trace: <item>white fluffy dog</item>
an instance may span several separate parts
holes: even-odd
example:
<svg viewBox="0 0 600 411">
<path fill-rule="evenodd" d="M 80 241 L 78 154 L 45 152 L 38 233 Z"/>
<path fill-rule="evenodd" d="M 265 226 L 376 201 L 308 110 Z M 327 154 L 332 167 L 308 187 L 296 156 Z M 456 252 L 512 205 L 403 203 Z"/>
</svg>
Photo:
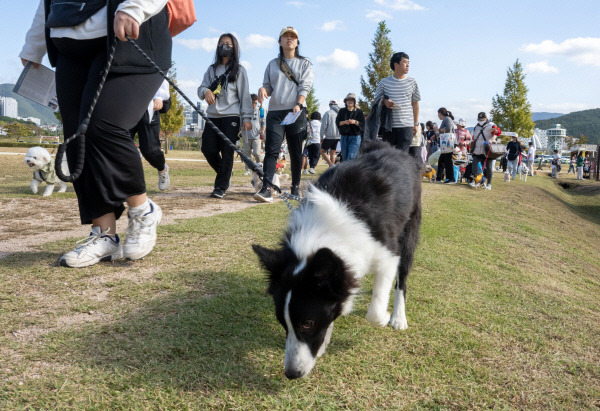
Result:
<svg viewBox="0 0 600 411">
<path fill-rule="evenodd" d="M 504 182 L 510 182 L 511 178 L 510 174 L 507 170 L 505 173 L 504 171 Z"/>
<path fill-rule="evenodd" d="M 520 179 L 520 180 L 524 180 L 526 183 L 529 170 L 526 164 L 524 163 L 520 163 L 522 164 L 518 167 L 518 171 Z"/>
<path fill-rule="evenodd" d="M 59 186 L 58 192 L 65 192 L 67 189 L 67 185 L 57 177 L 54 168 L 55 161 L 47 150 L 42 147 L 37 146 L 29 149 L 26 154 L 24 162 L 29 166 L 29 168 L 34 170 L 32 180 L 30 186 L 32 193 L 37 194 L 40 183 L 46 182 L 46 187 L 42 196 L 49 196 L 53 194 L 55 183 Z M 63 173 L 68 174 L 68 168 L 65 155 L 63 159 L 62 167 Z"/>
</svg>

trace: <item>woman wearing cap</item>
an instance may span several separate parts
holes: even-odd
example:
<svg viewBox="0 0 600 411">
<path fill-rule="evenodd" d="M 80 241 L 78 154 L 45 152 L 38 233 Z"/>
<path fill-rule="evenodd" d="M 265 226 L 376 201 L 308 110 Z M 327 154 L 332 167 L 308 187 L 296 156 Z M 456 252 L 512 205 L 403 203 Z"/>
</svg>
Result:
<svg viewBox="0 0 600 411">
<path fill-rule="evenodd" d="M 493 175 L 493 165 L 491 160 L 487 159 L 486 154 L 489 149 L 488 145 L 496 142 L 496 136 L 494 133 L 495 124 L 488 120 L 485 112 L 480 112 L 478 115 L 478 122 L 473 131 L 473 141 L 471 147 L 471 151 L 473 155 L 472 170 L 473 177 L 476 177 L 478 168 L 478 164 L 481 164 L 486 180 L 486 189 L 491 191 L 491 183 Z M 470 184 L 473 188 L 476 186 L 474 179 Z"/>
<path fill-rule="evenodd" d="M 278 58 L 271 60 L 266 68 L 262 87 L 258 90 L 258 100 L 261 104 L 265 98 L 270 98 L 266 127 L 265 154 L 263 169 L 267 183 L 253 196 L 257 201 L 272 202 L 271 188 L 268 183 L 274 175 L 277 160 L 285 135 L 290 156 L 292 180 L 291 194 L 299 196 L 299 187 L 301 175 L 302 157 L 302 143 L 307 134 L 307 116 L 300 114 L 294 123 L 286 125 L 280 124 L 289 113 L 297 114 L 300 110 L 306 112 L 304 104 L 306 98 L 312 87 L 313 79 L 312 62 L 299 54 L 299 39 L 298 32 L 292 27 L 287 27 L 281 30 L 279 37 L 279 54 Z"/>
<path fill-rule="evenodd" d="M 466 129 L 466 121 L 464 118 L 460 118 L 457 124 L 456 134 L 457 136 L 457 144 L 464 143 L 467 148 L 470 144 L 472 139 L 470 132 Z"/>
<path fill-rule="evenodd" d="M 336 123 L 340 131 L 341 139 L 340 137 L 342 161 L 347 161 L 356 157 L 361 143 L 361 132 L 364 128 L 365 119 L 362 110 L 356 107 L 356 97 L 354 93 L 349 93 L 344 100 L 345 107 L 339 110 L 336 121 Z"/>
<path fill-rule="evenodd" d="M 252 129 L 251 120 L 253 116 L 253 110 L 246 71 L 243 66 L 239 64 L 239 47 L 236 37 L 229 33 L 225 33 L 220 36 L 215 56 L 214 63 L 210 65 L 205 74 L 201 85 L 198 89 L 198 96 L 208 102 L 207 116 L 235 145 L 240 129 L 240 115 L 243 122 L 243 127 L 245 131 Z M 224 143 L 211 127 L 207 125 L 202 136 L 201 150 L 209 164 L 216 173 L 214 189 L 210 197 L 217 198 L 222 198 L 229 187 L 233 164 L 234 150 Z"/>
</svg>

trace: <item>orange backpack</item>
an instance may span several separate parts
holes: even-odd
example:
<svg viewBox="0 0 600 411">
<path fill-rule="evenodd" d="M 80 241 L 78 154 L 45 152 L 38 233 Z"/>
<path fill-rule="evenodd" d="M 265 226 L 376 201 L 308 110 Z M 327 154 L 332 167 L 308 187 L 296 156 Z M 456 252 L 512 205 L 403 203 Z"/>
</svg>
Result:
<svg viewBox="0 0 600 411">
<path fill-rule="evenodd" d="M 167 5 L 169 17 L 169 27 L 172 37 L 174 37 L 191 26 L 197 21 L 194 4 L 193 0 L 168 0 Z"/>
</svg>

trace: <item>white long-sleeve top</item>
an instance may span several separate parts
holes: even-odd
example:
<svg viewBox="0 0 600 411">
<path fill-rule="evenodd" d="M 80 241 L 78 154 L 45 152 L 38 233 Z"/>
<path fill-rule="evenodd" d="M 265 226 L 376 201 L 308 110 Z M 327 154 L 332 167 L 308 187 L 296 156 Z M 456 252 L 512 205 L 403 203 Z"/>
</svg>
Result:
<svg viewBox="0 0 600 411">
<path fill-rule="evenodd" d="M 54 28 L 50 29 L 50 37 L 59 38 L 70 38 L 80 40 L 97 38 L 102 37 L 107 35 L 107 7 L 105 6 L 85 21 L 79 25 L 74 27 Z M 46 53 L 45 30 L 45 19 L 44 0 L 40 0 L 38 7 L 31 26 L 26 35 L 25 44 L 19 56 L 24 59 L 36 63 L 40 63 Z M 117 11 L 121 11 L 127 14 L 137 21 L 140 25 L 158 13 L 165 7 L 167 0 L 126 0 L 118 6 Z"/>
</svg>

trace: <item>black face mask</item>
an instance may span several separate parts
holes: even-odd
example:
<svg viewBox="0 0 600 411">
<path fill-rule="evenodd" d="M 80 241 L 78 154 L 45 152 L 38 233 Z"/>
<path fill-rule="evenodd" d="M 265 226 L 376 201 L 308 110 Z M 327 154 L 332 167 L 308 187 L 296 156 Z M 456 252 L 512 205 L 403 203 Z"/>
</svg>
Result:
<svg viewBox="0 0 600 411">
<path fill-rule="evenodd" d="M 219 45 L 217 48 L 217 52 L 218 56 L 222 58 L 227 57 L 231 57 L 233 53 L 233 47 L 228 45 Z"/>
</svg>

